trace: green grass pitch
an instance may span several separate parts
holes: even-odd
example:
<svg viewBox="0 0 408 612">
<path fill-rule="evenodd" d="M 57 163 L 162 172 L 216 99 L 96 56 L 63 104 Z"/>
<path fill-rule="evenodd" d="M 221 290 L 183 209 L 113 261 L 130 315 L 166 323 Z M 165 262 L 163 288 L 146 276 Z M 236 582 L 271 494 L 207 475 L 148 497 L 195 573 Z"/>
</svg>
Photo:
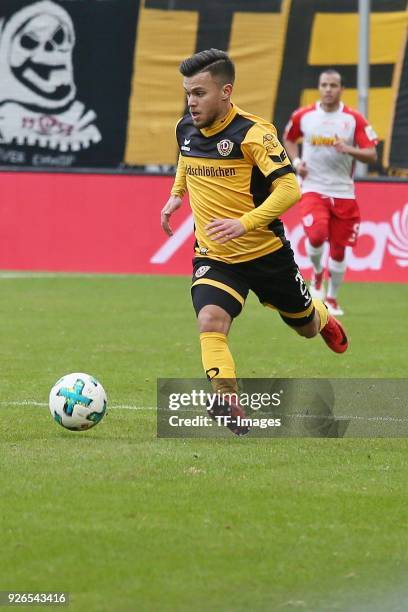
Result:
<svg viewBox="0 0 408 612">
<path fill-rule="evenodd" d="M 156 377 L 202 377 L 196 325 L 189 299 L 189 279 L 180 277 L 3 275 L 0 279 L 0 522 L 1 528 L 0 591 L 70 591 L 72 611 L 147 611 L 250 612 L 298 609 L 310 611 L 403 611 L 408 608 L 407 471 L 407 439 L 278 439 L 168 440 L 156 438 L 155 408 Z M 351 337 L 351 350 L 343 356 L 331 353 L 320 339 L 306 340 L 296 337 L 271 310 L 261 308 L 252 297 L 231 331 L 231 344 L 240 377 L 405 377 L 407 372 L 407 285 L 348 284 L 341 293 L 348 314 L 343 318 Z M 101 424 L 87 433 L 72 433 L 54 423 L 46 406 L 50 387 L 61 375 L 82 370 L 99 378 L 109 394 L 109 412 Z"/>
</svg>

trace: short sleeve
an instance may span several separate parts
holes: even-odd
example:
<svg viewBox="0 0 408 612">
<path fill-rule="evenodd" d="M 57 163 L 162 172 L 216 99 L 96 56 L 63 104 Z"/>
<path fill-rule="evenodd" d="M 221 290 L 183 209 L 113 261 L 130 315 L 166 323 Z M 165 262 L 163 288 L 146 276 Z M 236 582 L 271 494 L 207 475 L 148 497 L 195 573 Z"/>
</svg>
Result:
<svg viewBox="0 0 408 612">
<path fill-rule="evenodd" d="M 299 109 L 292 114 L 285 128 L 284 133 L 284 138 L 292 142 L 297 142 L 303 135 L 300 124 L 302 115 L 302 109 Z"/>
<path fill-rule="evenodd" d="M 181 155 L 179 155 L 177 170 L 173 186 L 171 190 L 171 195 L 175 195 L 181 197 L 184 195 L 187 190 L 186 181 L 186 176 L 185 167 L 183 159 Z"/>
<path fill-rule="evenodd" d="M 241 145 L 244 155 L 250 163 L 257 166 L 264 176 L 273 180 L 290 172 L 293 172 L 292 166 L 284 148 L 277 137 L 275 127 L 270 124 L 257 124 L 251 127 Z"/>
<path fill-rule="evenodd" d="M 356 121 L 355 135 L 354 138 L 356 144 L 361 148 L 368 148 L 375 147 L 378 143 L 378 137 L 376 133 L 372 127 L 365 118 L 364 116 L 359 113 L 355 112 L 354 116 Z"/>
</svg>

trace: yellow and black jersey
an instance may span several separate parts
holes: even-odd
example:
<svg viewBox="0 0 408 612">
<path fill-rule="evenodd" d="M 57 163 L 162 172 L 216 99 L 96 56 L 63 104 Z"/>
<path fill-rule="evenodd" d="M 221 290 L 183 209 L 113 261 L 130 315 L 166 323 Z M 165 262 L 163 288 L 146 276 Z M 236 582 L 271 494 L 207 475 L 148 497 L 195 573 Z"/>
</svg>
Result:
<svg viewBox="0 0 408 612">
<path fill-rule="evenodd" d="M 208 128 L 199 129 L 194 126 L 191 116 L 187 114 L 177 123 L 176 134 L 180 153 L 177 174 L 171 194 L 182 196 L 188 191 L 195 224 L 196 245 L 195 250 L 197 255 L 204 256 L 230 263 L 249 261 L 275 251 L 281 247 L 285 239 L 283 225 L 278 217 L 300 198 L 300 193 L 292 167 L 283 147 L 277 138 L 275 126 L 232 105 L 228 115 Z M 245 235 L 221 245 L 206 236 L 205 227 L 213 218 L 239 218 L 247 231 Z"/>
</svg>

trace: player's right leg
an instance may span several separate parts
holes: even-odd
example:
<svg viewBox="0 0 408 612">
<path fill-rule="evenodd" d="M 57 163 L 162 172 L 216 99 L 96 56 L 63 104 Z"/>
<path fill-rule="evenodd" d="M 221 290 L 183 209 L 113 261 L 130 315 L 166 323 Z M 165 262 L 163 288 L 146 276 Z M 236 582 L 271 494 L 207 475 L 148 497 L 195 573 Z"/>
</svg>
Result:
<svg viewBox="0 0 408 612">
<path fill-rule="evenodd" d="M 303 226 L 306 236 L 306 240 L 305 244 L 306 252 L 312 264 L 312 275 L 310 287 L 310 292 L 313 298 L 324 299 L 324 267 L 322 262 L 324 247 L 324 243 L 328 240 L 330 211 L 329 204 L 329 199 L 317 193 L 310 192 L 303 195 L 300 202 Z"/>
<path fill-rule="evenodd" d="M 215 393 L 227 400 L 214 403 L 209 414 L 213 419 L 219 416 L 228 417 L 227 427 L 237 435 L 242 435 L 248 432 L 248 428 L 237 425 L 237 417 L 245 418 L 245 413 L 239 405 L 235 366 L 233 358 L 228 345 L 228 333 L 233 319 L 240 314 L 248 293 L 248 286 L 233 270 L 232 266 L 205 258 L 197 258 L 194 263 L 194 269 L 192 283 L 192 298 L 197 317 L 200 336 L 201 352 L 203 367 Z"/>
<path fill-rule="evenodd" d="M 323 339 L 330 349 L 337 353 L 341 353 L 348 349 L 348 341 L 344 329 L 336 319 L 330 315 L 326 306 L 321 300 L 312 298 L 295 261 L 292 250 L 288 243 L 275 252 L 251 263 L 253 278 L 251 288 L 257 295 L 261 303 L 278 311 L 283 321 L 301 336 L 310 339 L 320 334 Z"/>
</svg>

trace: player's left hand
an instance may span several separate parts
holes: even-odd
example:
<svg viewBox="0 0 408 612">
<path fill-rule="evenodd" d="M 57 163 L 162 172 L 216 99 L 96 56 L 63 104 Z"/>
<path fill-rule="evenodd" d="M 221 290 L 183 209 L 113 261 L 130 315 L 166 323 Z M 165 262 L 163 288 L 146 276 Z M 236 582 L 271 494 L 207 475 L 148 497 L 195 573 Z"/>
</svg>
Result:
<svg viewBox="0 0 408 612">
<path fill-rule="evenodd" d="M 351 152 L 352 147 L 351 147 L 341 138 L 336 134 L 335 136 L 335 140 L 333 144 L 333 145 L 337 152 L 347 154 Z"/>
<path fill-rule="evenodd" d="M 239 219 L 214 219 L 205 227 L 207 235 L 220 244 L 224 244 L 230 240 L 237 238 L 245 234 L 246 231 Z"/>
</svg>

